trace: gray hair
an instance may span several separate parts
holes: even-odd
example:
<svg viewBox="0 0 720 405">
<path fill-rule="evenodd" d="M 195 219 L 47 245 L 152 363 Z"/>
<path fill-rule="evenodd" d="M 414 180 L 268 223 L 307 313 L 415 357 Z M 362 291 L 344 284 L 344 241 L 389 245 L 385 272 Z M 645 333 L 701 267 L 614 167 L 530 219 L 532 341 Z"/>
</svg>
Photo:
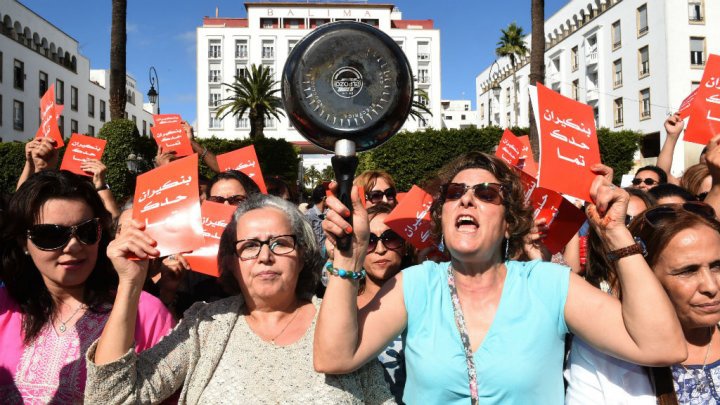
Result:
<svg viewBox="0 0 720 405">
<path fill-rule="evenodd" d="M 241 292 L 238 283 L 234 275 L 239 266 L 236 254 L 235 247 L 237 240 L 237 225 L 243 215 L 253 210 L 267 208 L 273 208 L 283 212 L 290 223 L 292 231 L 296 238 L 296 249 L 299 253 L 303 266 L 298 277 L 298 281 L 295 291 L 298 298 L 309 299 L 314 295 L 320 277 L 320 273 L 323 263 L 319 247 L 311 226 L 295 205 L 281 198 L 271 195 L 257 193 L 251 195 L 238 206 L 230 222 L 225 229 L 221 237 L 218 253 L 218 266 L 220 270 L 220 283 L 229 294 L 237 294 Z"/>
</svg>

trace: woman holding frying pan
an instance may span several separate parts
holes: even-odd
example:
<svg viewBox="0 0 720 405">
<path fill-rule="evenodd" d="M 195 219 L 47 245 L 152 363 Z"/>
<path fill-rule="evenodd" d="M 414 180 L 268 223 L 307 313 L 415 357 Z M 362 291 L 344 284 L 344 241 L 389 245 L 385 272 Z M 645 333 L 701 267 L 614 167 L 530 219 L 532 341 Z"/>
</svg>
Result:
<svg viewBox="0 0 720 405">
<path fill-rule="evenodd" d="M 351 372 L 370 360 L 396 336 L 407 328 L 405 351 L 407 378 L 403 399 L 405 403 L 530 403 L 535 402 L 562 403 L 564 394 L 562 371 L 565 335 L 571 331 L 594 346 L 617 357 L 644 365 L 666 365 L 682 361 L 687 355 L 682 332 L 669 299 L 638 250 L 624 223 L 629 195 L 598 175 L 590 190 L 594 203 L 589 210 L 590 222 L 616 257 L 617 272 L 628 297 L 622 302 L 599 291 L 566 268 L 538 261 L 520 262 L 505 259 L 522 249 L 523 239 L 531 228 L 531 216 L 522 198 L 522 186 L 516 174 L 503 161 L 482 153 L 466 153 L 444 167 L 440 172 L 441 190 L 431 210 L 436 238 L 442 239 L 450 255 L 450 263 L 426 263 L 406 269 L 385 283 L 373 300 L 359 311 L 355 299 L 368 239 L 367 216 L 355 193 L 352 219 L 346 219 L 348 211 L 335 197 L 327 199 L 331 209 L 323 225 L 331 241 L 352 232 L 351 250 L 337 251 L 315 333 L 314 364 L 317 371 L 329 373 Z M 594 171 L 601 174 L 605 169 L 599 165 Z"/>
</svg>

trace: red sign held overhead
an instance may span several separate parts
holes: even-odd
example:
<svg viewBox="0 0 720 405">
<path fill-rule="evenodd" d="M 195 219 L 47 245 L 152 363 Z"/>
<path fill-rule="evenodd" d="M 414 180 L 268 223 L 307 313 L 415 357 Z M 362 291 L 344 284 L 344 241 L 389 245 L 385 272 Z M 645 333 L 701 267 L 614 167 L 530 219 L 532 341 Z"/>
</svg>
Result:
<svg viewBox="0 0 720 405">
<path fill-rule="evenodd" d="M 49 137 L 55 141 L 55 148 L 57 149 L 65 145 L 58 126 L 58 118 L 62 109 L 58 111 L 58 107 L 55 103 L 55 96 L 54 85 L 53 83 L 42 97 L 40 103 L 40 113 L 41 123 L 40 127 L 36 133 L 36 138 Z"/>
<path fill-rule="evenodd" d="M 555 191 L 540 187 L 536 187 L 532 192 L 530 198 L 530 203 L 533 208 L 533 218 L 536 220 L 545 219 L 545 224 L 548 228 L 546 235 L 547 235 L 543 242 L 550 252 L 554 254 L 562 250 L 583 224 L 586 218 L 583 212 Z"/>
<path fill-rule="evenodd" d="M 146 224 L 146 232 L 157 241 L 157 248 L 162 256 L 195 250 L 203 245 L 204 241 L 199 195 L 198 174 L 198 157 L 196 153 L 186 158 L 177 160 L 145 173 L 137 177 L 133 208 L 133 218 Z"/>
<path fill-rule="evenodd" d="M 177 114 L 154 114 L 153 117 L 154 125 L 156 126 L 160 125 L 173 124 L 180 124 L 182 121 L 181 115 Z"/>
<path fill-rule="evenodd" d="M 174 151 L 176 157 L 181 157 L 193 154 L 192 146 L 185 130 L 179 122 L 174 124 L 157 125 L 152 127 L 151 131 L 158 146 L 164 152 L 170 152 Z"/>
<path fill-rule="evenodd" d="M 702 80 L 699 87 L 691 108 L 689 123 L 685 131 L 684 141 L 705 144 L 712 138 L 720 133 L 720 56 L 711 54 L 707 61 Z"/>
<path fill-rule="evenodd" d="M 521 150 L 520 161 L 519 165 L 522 170 L 534 177 L 538 177 L 538 167 L 537 163 L 534 158 L 530 142 L 528 135 L 524 135 L 517 138 L 523 143 L 523 147 Z"/>
<path fill-rule="evenodd" d="M 416 248 L 420 250 L 430 247 L 434 245 L 431 237 L 431 224 L 430 211 L 433 201 L 433 197 L 429 194 L 419 187 L 414 185 L 405 195 L 401 201 L 384 220 L 385 224 L 408 241 Z"/>
<path fill-rule="evenodd" d="M 538 116 L 540 135 L 540 159 L 538 185 L 585 200 L 590 201 L 589 189 L 596 175 L 590 169 L 593 165 L 601 163 L 592 107 L 563 96 L 538 83 L 537 85 L 539 112 Z"/>
<path fill-rule="evenodd" d="M 520 162 L 523 144 L 509 129 L 505 129 L 497 148 L 495 155 L 512 167 L 517 167 Z"/>
<path fill-rule="evenodd" d="M 201 207 L 204 244 L 199 248 L 190 253 L 183 255 L 193 271 L 202 273 L 216 277 L 219 277 L 220 273 L 217 260 L 218 250 L 221 236 L 225 228 L 230 221 L 237 207 L 232 205 L 216 203 L 209 201 L 204 201 Z"/>
<path fill-rule="evenodd" d="M 63 158 L 60 170 L 67 170 L 77 174 L 92 177 L 92 173 L 85 172 L 80 167 L 83 162 L 87 160 L 101 160 L 107 141 L 100 139 L 75 133 L 71 136 Z"/>
<path fill-rule="evenodd" d="M 252 179 L 256 183 L 263 194 L 267 194 L 267 190 L 254 146 L 250 145 L 227 153 L 216 156 L 220 171 L 235 170 L 242 172 Z"/>
<path fill-rule="evenodd" d="M 689 117 L 692 110 L 692 106 L 695 99 L 697 95 L 698 89 L 696 89 L 691 92 L 681 104 L 677 112 L 682 120 Z"/>
</svg>

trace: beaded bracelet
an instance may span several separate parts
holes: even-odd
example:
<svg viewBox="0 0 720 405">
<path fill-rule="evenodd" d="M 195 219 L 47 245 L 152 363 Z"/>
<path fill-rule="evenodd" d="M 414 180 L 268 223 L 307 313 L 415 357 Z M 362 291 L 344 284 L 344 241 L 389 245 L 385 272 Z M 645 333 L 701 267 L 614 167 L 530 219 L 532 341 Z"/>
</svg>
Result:
<svg viewBox="0 0 720 405">
<path fill-rule="evenodd" d="M 365 278 L 367 272 L 363 269 L 359 270 L 361 271 L 354 272 L 342 269 L 334 268 L 329 260 L 326 264 L 325 268 L 328 273 L 339 277 L 345 279 L 351 279 L 355 280 Z"/>
</svg>

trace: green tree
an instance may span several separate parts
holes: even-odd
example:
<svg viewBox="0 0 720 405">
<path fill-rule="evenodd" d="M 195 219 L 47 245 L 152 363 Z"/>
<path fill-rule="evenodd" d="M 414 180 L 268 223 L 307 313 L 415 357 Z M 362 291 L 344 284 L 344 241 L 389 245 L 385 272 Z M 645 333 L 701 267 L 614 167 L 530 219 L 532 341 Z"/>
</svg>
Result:
<svg viewBox="0 0 720 405">
<path fill-rule="evenodd" d="M 126 29 L 127 0 L 112 0 L 112 14 L 111 33 L 110 56 L 110 89 L 109 96 L 111 120 L 120 119 L 124 118 L 127 97 L 126 88 L 126 44 L 127 40 Z"/>
<path fill-rule="evenodd" d="M 112 188 L 113 195 L 118 202 L 125 197 L 133 194 L 135 185 L 136 175 L 132 173 L 128 170 L 126 162 L 130 154 L 142 154 L 143 147 L 139 133 L 136 126 L 132 121 L 124 119 L 117 119 L 106 123 L 100 130 L 98 134 L 98 138 L 107 140 L 107 144 L 102 159 L 103 163 L 107 166 L 108 170 L 106 175 L 106 179 L 108 183 Z M 143 157 L 148 158 L 149 154 Z"/>
<path fill-rule="evenodd" d="M 414 95 L 409 116 L 416 121 L 425 122 L 426 120 L 424 116 L 426 114 L 431 116 L 433 115 L 427 104 L 428 104 L 429 96 L 427 92 L 423 89 L 415 88 Z"/>
<path fill-rule="evenodd" d="M 233 84 L 223 83 L 233 94 L 221 101 L 225 102 L 217 110 L 216 117 L 221 119 L 228 115 L 238 118 L 243 118 L 247 113 L 250 123 L 250 138 L 254 140 L 264 138 L 265 118 L 272 118 L 279 119 L 281 115 L 284 115 L 282 111 L 283 107 L 282 100 L 276 94 L 282 90 L 277 86 L 278 82 L 273 79 L 270 68 L 260 65 L 253 64 L 247 75 L 236 76 Z"/>
<path fill-rule="evenodd" d="M 320 176 L 320 180 L 324 182 L 327 181 L 331 181 L 333 180 L 335 176 L 334 171 L 332 166 L 326 166 L 321 172 Z"/>
<path fill-rule="evenodd" d="M 306 185 L 310 185 L 309 189 L 314 189 L 321 180 L 321 172 L 316 169 L 314 165 L 304 171 L 304 175 L 303 182 Z"/>
<path fill-rule="evenodd" d="M 514 125 L 517 126 L 519 112 L 518 89 L 517 75 L 516 74 L 518 60 L 527 55 L 528 51 L 524 38 L 523 28 L 513 22 L 505 29 L 501 29 L 502 36 L 497 44 L 496 53 L 497 57 L 509 57 L 513 71 L 514 105 Z"/>
</svg>

